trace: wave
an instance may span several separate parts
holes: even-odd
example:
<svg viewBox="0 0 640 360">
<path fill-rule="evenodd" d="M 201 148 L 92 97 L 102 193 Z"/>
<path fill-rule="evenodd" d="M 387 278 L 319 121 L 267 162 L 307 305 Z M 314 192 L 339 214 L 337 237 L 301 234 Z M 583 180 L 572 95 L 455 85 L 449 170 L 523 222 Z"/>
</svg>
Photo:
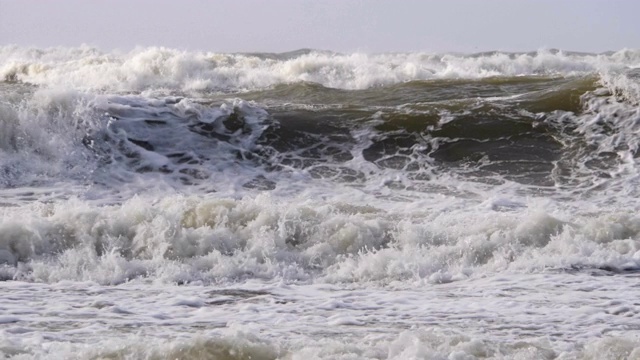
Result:
<svg viewBox="0 0 640 360">
<path fill-rule="evenodd" d="M 5 211 L 0 224 L 0 271 L 3 278 L 47 282 L 68 280 L 118 284 L 134 278 L 144 278 L 167 283 L 185 282 L 226 283 L 252 279 L 275 280 L 280 279 L 290 282 L 353 283 L 407 281 L 449 282 L 506 270 L 530 272 L 546 268 L 639 269 L 637 238 L 640 221 L 637 217 L 622 213 L 610 213 L 595 217 L 560 214 L 555 217 L 534 206 L 523 211 L 494 211 L 493 208 L 519 206 L 497 199 L 475 206 L 444 212 L 438 206 L 451 207 L 453 203 L 426 207 L 424 202 L 383 208 L 346 201 L 355 193 L 344 192 L 330 201 L 305 200 L 301 197 L 284 200 L 265 194 L 235 200 L 230 198 L 204 199 L 199 197 L 167 196 L 161 199 L 134 198 L 120 205 L 98 206 L 76 199 L 49 204 L 35 203 Z"/>
<path fill-rule="evenodd" d="M 287 185 L 295 179 L 322 180 L 374 188 L 381 182 L 397 190 L 441 191 L 455 174 L 459 181 L 498 184 L 514 182 L 540 188 L 573 191 L 603 182 L 628 194 L 633 193 L 633 176 L 638 148 L 637 106 L 602 86 L 597 76 L 569 78 L 527 77 L 481 80 L 457 79 L 416 81 L 362 90 L 329 89 L 315 83 L 294 83 L 242 94 L 244 100 L 222 96 L 197 97 L 97 94 L 64 89 L 34 88 L 24 84 L 4 84 L 4 88 L 17 96 L 0 104 L 2 119 L 0 184 L 7 188 L 53 186 L 57 183 L 84 187 L 90 192 L 102 188 L 128 195 L 145 189 L 190 189 L 195 192 L 232 192 L 244 189 L 278 190 L 298 187 Z M 240 175 L 243 181 L 232 180 Z"/>
<path fill-rule="evenodd" d="M 619 72 L 628 68 L 640 67 L 640 51 L 624 50 L 611 54 L 586 54 L 547 50 L 528 53 L 507 53 L 495 52 L 471 55 L 411 53 L 367 54 L 356 53 L 346 54 L 309 50 L 280 54 L 226 54 L 203 52 L 188 52 L 163 48 L 140 48 L 127 53 L 105 53 L 90 47 L 40 49 L 5 46 L 0 49 L 0 80 L 7 82 L 18 81 L 38 85 L 113 92 L 159 91 L 188 93 L 201 92 L 233 92 L 267 88 L 275 85 L 299 82 L 311 82 L 338 89 L 365 89 L 417 80 L 533 76 L 577 76 L 607 71 Z"/>
</svg>

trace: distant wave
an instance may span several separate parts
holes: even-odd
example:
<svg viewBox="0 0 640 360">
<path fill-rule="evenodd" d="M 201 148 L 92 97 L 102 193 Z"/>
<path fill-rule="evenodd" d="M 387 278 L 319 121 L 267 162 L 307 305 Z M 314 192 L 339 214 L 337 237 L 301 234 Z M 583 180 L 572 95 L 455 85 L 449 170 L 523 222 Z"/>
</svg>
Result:
<svg viewBox="0 0 640 360">
<path fill-rule="evenodd" d="M 6 46 L 0 48 L 0 81 L 90 90 L 125 92 L 155 91 L 188 93 L 199 92 L 233 92 L 267 88 L 279 84 L 310 82 L 331 88 L 348 89 L 364 89 L 416 80 L 445 79 L 473 79 L 495 77 L 534 76 L 577 76 L 596 73 L 614 73 L 640 67 L 640 50 L 622 50 L 614 53 L 592 54 L 547 50 L 522 53 L 489 52 L 467 55 L 453 54 L 403 53 L 365 54 L 361 53 L 345 54 L 305 49 L 279 54 L 252 53 L 232 54 L 205 52 L 189 52 L 157 47 L 140 48 L 127 53 L 105 52 L 89 47 L 43 49 Z"/>
</svg>

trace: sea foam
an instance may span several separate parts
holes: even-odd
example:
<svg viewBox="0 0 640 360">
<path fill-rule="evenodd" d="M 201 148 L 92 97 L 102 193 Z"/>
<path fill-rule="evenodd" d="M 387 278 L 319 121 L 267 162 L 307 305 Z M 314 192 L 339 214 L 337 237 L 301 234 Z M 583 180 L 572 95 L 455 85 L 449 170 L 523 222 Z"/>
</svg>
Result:
<svg viewBox="0 0 640 360">
<path fill-rule="evenodd" d="M 62 86 L 76 89 L 97 90 L 116 92 L 141 91 L 180 92 L 185 93 L 219 91 L 242 91 L 264 88 L 283 83 L 308 82 L 318 83 L 326 87 L 346 89 L 362 89 L 411 81 L 447 78 L 481 78 L 501 76 L 577 76 L 604 70 L 620 70 L 640 66 L 640 57 L 636 51 L 625 50 L 609 55 L 596 55 L 545 50 L 531 53 L 489 53 L 473 55 L 410 53 L 380 54 L 346 54 L 312 51 L 302 52 L 294 57 L 274 54 L 230 54 L 203 52 L 188 52 L 162 48 L 139 48 L 127 53 L 105 53 L 90 47 L 37 49 L 4 46 L 0 50 L 0 79 L 50 86 Z"/>
</svg>

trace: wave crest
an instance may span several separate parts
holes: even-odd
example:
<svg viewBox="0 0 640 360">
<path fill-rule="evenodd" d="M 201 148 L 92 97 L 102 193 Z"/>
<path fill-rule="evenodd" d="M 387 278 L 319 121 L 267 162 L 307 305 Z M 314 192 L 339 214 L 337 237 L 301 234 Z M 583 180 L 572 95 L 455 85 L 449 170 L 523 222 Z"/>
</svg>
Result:
<svg viewBox="0 0 640 360">
<path fill-rule="evenodd" d="M 0 49 L 0 80 L 7 82 L 17 81 L 46 86 L 62 86 L 80 89 L 124 92 L 156 90 L 172 92 L 243 91 L 302 81 L 318 83 L 326 87 L 346 89 L 363 89 L 400 83 L 408 81 L 448 78 L 471 78 L 530 76 L 574 76 L 640 66 L 640 56 L 638 50 L 624 50 L 611 54 L 585 54 L 545 50 L 527 53 L 509 53 L 495 52 L 471 55 L 410 53 L 364 54 L 360 53 L 344 54 L 319 51 L 304 51 L 281 54 L 226 54 L 206 52 L 189 52 L 157 47 L 140 48 L 127 53 L 106 53 L 88 47 L 36 49 L 5 46 Z"/>
</svg>

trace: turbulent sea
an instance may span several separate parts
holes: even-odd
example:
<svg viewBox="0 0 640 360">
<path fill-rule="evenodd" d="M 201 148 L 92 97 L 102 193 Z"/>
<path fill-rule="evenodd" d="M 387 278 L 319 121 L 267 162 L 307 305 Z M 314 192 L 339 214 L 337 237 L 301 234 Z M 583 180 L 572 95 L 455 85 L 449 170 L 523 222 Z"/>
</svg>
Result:
<svg viewBox="0 0 640 360">
<path fill-rule="evenodd" d="M 224 54 L 143 47 L 129 52 L 104 52 L 90 47 L 42 49 L 0 46 L 0 356 L 23 359 L 605 359 L 640 358 L 640 50 L 595 54 L 542 50 L 526 53 L 431 54 L 421 53 L 347 54 L 310 50 L 278 54 Z"/>
</svg>

